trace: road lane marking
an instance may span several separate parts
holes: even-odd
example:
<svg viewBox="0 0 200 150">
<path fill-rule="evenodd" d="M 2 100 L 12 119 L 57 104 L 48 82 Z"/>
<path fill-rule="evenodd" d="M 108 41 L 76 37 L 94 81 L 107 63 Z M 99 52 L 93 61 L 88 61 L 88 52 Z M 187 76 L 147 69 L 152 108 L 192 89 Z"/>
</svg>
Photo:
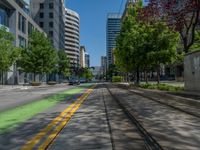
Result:
<svg viewBox="0 0 200 150">
<path fill-rule="evenodd" d="M 71 114 L 71 111 L 72 113 L 75 107 L 76 109 L 78 105 L 80 108 L 80 101 L 82 104 L 83 99 L 86 99 L 88 95 L 92 92 L 92 89 L 94 86 L 93 87 L 89 89 L 82 95 L 73 103 L 62 112 L 49 124 L 43 129 L 35 136 L 22 147 L 21 150 L 32 150 L 36 144 L 38 144 L 41 140 L 43 138 L 58 124 L 63 122 L 62 120 L 66 118 L 67 119 L 66 115 L 67 116 L 69 116 L 68 113 Z"/>
<path fill-rule="evenodd" d="M 43 150 L 47 149 L 50 144 L 54 141 L 61 131 L 68 123 L 77 110 L 79 109 L 81 105 L 86 99 L 92 91 L 93 90 L 89 90 L 89 92 L 87 92 L 85 96 L 78 102 L 72 110 L 72 111 L 68 113 L 65 120 L 61 122 L 47 138 L 44 143 L 40 146 L 39 146 L 38 150 Z"/>
<path fill-rule="evenodd" d="M 56 124 L 62 120 L 62 119 L 75 104 L 74 103 L 72 104 L 66 109 L 57 117 L 46 127 L 39 132 L 36 136 L 26 143 L 24 147 L 23 146 L 21 150 L 24 150 L 31 149 L 45 136 Z"/>
</svg>

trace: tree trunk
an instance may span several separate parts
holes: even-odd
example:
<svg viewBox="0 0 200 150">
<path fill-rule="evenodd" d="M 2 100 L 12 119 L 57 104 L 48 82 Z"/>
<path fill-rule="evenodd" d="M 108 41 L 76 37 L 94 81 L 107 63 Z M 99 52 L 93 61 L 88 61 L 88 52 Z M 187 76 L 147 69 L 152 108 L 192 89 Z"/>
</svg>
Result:
<svg viewBox="0 0 200 150">
<path fill-rule="evenodd" d="M 189 52 L 189 48 L 187 42 L 188 42 L 187 39 L 188 38 L 184 39 L 183 38 L 183 42 L 184 52 L 187 53 Z"/>
<path fill-rule="evenodd" d="M 36 80 L 36 73 L 34 73 L 34 83 Z"/>
<path fill-rule="evenodd" d="M 139 85 L 140 81 L 140 76 L 139 67 L 137 67 L 136 72 L 136 85 Z"/>
<path fill-rule="evenodd" d="M 146 84 L 148 84 L 148 75 L 146 69 L 144 72 L 145 80 Z"/>
<path fill-rule="evenodd" d="M 3 79 L 4 81 L 3 74 L 3 69 L 1 72 L 1 80 L 3 86 Z"/>
<path fill-rule="evenodd" d="M 127 75 L 127 82 L 130 83 L 130 77 L 128 72 Z"/>
<path fill-rule="evenodd" d="M 158 65 L 157 68 L 157 83 L 160 84 L 160 65 Z"/>
<path fill-rule="evenodd" d="M 126 78 L 125 82 L 128 82 L 128 73 L 125 73 L 125 78 Z"/>
</svg>

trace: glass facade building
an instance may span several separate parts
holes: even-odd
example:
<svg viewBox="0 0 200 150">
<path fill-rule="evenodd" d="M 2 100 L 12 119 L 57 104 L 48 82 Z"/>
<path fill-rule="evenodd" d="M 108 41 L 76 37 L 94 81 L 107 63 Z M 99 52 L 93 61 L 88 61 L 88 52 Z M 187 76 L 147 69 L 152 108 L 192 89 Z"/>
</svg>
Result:
<svg viewBox="0 0 200 150">
<path fill-rule="evenodd" d="M 113 13 L 115 14 L 111 13 L 113 14 L 108 14 L 107 21 L 106 38 L 107 56 L 107 63 L 108 67 L 109 65 L 114 63 L 113 52 L 113 51 L 116 46 L 116 38 L 120 31 L 121 27 L 121 19 L 122 15 L 121 14 L 117 14 Z"/>
<path fill-rule="evenodd" d="M 90 68 L 90 55 L 87 53 L 85 53 L 85 66 L 86 68 Z"/>
<path fill-rule="evenodd" d="M 6 9 L 0 7 L 0 25 L 3 25 L 8 27 L 8 14 L 6 10 Z"/>
</svg>

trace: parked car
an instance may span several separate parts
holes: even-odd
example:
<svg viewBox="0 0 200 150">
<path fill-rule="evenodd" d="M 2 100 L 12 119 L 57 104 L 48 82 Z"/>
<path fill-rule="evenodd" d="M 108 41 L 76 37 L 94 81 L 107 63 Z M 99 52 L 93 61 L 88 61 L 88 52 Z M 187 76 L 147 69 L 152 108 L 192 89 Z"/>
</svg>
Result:
<svg viewBox="0 0 200 150">
<path fill-rule="evenodd" d="M 70 78 L 69 81 L 69 85 L 79 85 L 80 84 L 80 80 L 78 78 L 74 77 L 72 78 Z"/>
<path fill-rule="evenodd" d="M 80 78 L 80 83 L 86 83 L 87 82 L 86 78 Z"/>
</svg>

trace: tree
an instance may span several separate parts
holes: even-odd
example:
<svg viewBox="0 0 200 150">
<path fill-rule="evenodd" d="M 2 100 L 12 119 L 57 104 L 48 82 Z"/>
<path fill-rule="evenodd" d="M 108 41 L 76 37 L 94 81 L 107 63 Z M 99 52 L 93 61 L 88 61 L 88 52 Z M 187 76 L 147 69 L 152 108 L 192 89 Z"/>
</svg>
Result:
<svg viewBox="0 0 200 150">
<path fill-rule="evenodd" d="M 64 50 L 60 50 L 59 52 L 58 50 L 58 73 L 63 76 L 65 77 L 70 75 L 70 63 L 66 53 Z"/>
<path fill-rule="evenodd" d="M 135 13 L 128 14 L 123 23 L 122 28 L 117 40 L 117 46 L 115 54 L 116 55 L 117 65 L 121 68 L 125 67 L 124 71 L 128 72 L 135 71 L 137 77 L 136 83 L 138 84 L 140 80 L 140 72 L 143 71 L 145 72 L 146 80 L 147 82 L 147 75 L 146 73 L 149 68 L 156 67 L 158 76 L 158 82 L 159 84 L 160 65 L 169 63 L 173 61 L 176 57 L 176 49 L 178 41 L 179 40 L 176 32 L 172 30 L 160 19 L 159 20 L 154 16 L 144 16 L 146 8 L 142 8 L 136 3 L 132 11 Z"/>
<path fill-rule="evenodd" d="M 133 70 L 136 70 L 137 74 L 137 82 L 139 82 L 139 65 L 140 65 L 139 61 L 140 61 L 138 56 L 139 44 L 140 44 L 139 34 L 141 34 L 142 28 L 139 28 L 140 25 L 138 23 L 136 19 L 138 9 L 141 8 L 141 3 L 139 2 L 134 5 L 135 6 L 131 5 L 128 9 L 127 14 L 124 20 L 123 21 L 120 33 L 116 41 L 116 49 L 115 51 L 116 63 L 120 70 L 127 73 L 127 78 L 129 73 L 133 72 Z"/>
<path fill-rule="evenodd" d="M 147 54 L 148 58 L 153 66 L 155 66 L 157 71 L 157 80 L 159 84 L 160 78 L 160 65 L 162 64 L 166 64 L 174 62 L 176 58 L 177 52 L 177 48 L 179 39 L 177 33 L 173 31 L 171 31 L 165 23 L 161 22 L 156 22 L 151 25 L 152 29 L 152 32 L 148 35 L 150 36 L 149 40 L 151 47 L 149 47 L 150 51 Z"/>
<path fill-rule="evenodd" d="M 144 17 L 149 16 L 154 16 L 157 18 L 162 19 L 160 18 L 165 19 L 165 20 L 169 26 L 179 32 L 183 45 L 184 52 L 187 53 L 189 52 L 190 48 L 194 43 L 195 39 L 195 30 L 200 20 L 199 21 L 200 15 L 199 17 L 200 11 L 200 0 L 169 0 L 151 0 L 151 1 L 148 7 L 147 6 L 144 12 L 143 10 L 143 15 Z"/>
<path fill-rule="evenodd" d="M 88 80 L 92 80 L 93 76 L 92 72 L 87 68 L 86 67 L 83 75 L 84 79 L 85 78 Z"/>
<path fill-rule="evenodd" d="M 200 31 L 197 30 L 195 33 L 195 35 L 194 44 L 190 47 L 190 51 L 193 51 L 200 50 Z"/>
<path fill-rule="evenodd" d="M 9 32 L 8 33 L 5 27 L 0 27 L 0 60 L 1 66 L 0 64 L 0 69 L 2 76 L 2 85 L 3 83 L 3 76 L 4 72 L 8 71 L 9 69 L 17 60 L 19 58 L 20 52 L 21 49 L 14 46 L 13 43 L 14 39 L 13 35 Z"/>
<path fill-rule="evenodd" d="M 111 80 L 112 78 L 112 76 L 116 76 L 119 72 L 119 71 L 116 65 L 114 64 L 110 64 L 108 68 L 107 75 L 106 74 L 107 78 L 107 79 Z"/>
<path fill-rule="evenodd" d="M 53 47 L 49 39 L 42 33 L 38 31 L 33 31 L 29 37 L 29 43 L 27 48 L 23 49 L 22 54 L 20 61 L 20 65 L 23 71 L 27 73 L 33 73 L 34 75 L 34 81 L 37 74 L 47 74 L 51 73 L 55 70 L 55 66 L 57 63 L 57 56 L 56 51 Z"/>
<path fill-rule="evenodd" d="M 79 74 L 78 72 L 79 77 L 86 78 L 87 80 L 91 80 L 93 77 L 93 75 L 89 68 L 79 68 L 79 72 L 78 70 Z"/>
</svg>

